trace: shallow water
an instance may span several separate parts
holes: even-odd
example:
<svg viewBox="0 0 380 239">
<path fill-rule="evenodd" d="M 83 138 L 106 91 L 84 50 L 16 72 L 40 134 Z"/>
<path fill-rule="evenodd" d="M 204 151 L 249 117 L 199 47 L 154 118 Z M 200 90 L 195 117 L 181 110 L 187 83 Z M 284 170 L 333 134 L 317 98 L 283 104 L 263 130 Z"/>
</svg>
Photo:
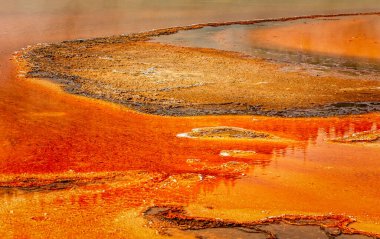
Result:
<svg viewBox="0 0 380 239">
<path fill-rule="evenodd" d="M 113 238 L 130 236 L 134 238 L 157 237 L 155 231 L 144 227 L 145 221 L 141 221 L 140 207 L 168 203 L 188 206 L 195 214 L 239 220 L 248 220 L 287 213 L 300 214 L 323 214 L 332 213 L 352 215 L 360 219 L 359 228 L 380 233 L 378 195 L 379 146 L 370 145 L 347 145 L 330 143 L 324 140 L 350 133 L 376 129 L 380 122 L 379 114 L 321 119 L 283 119 L 240 116 L 172 118 L 139 114 L 117 106 L 65 94 L 49 84 L 41 85 L 18 78 L 15 66 L 8 60 L 13 52 L 29 44 L 134 32 L 163 27 L 213 21 L 226 21 L 331 12 L 378 11 L 378 1 L 280 1 L 240 1 L 232 6 L 230 1 L 159 1 L 22 1 L 1 1 L 0 20 L 0 181 L 15 180 L 15 185 L 1 187 L 0 232 L 4 238 L 93 237 Z M 272 133 L 292 140 L 285 143 L 273 143 L 250 141 L 204 141 L 176 138 L 177 134 L 189 131 L 194 128 L 224 125 L 239 127 Z M 217 168 L 230 161 L 245 162 L 251 166 L 241 179 L 236 179 L 236 174 Z M 221 150 L 238 150 L 257 151 L 257 160 L 219 157 Z M 19 177 L 25 177 L 33 183 L 34 178 L 45 177 L 54 183 L 34 190 L 20 186 Z M 130 170 L 142 170 L 142 174 L 132 174 L 134 179 L 97 175 L 96 172 L 130 172 Z M 95 173 L 87 183 L 84 173 Z M 57 190 L 57 179 L 67 190 Z M 199 164 L 192 164 L 188 159 L 201 159 Z"/>
<path fill-rule="evenodd" d="M 159 36 L 150 41 L 157 42 L 173 45 L 200 48 L 209 48 L 227 51 L 238 52 L 251 57 L 286 64 L 283 68 L 284 71 L 306 71 L 314 75 L 337 75 L 345 77 L 377 77 L 380 72 L 380 61 L 377 57 L 379 54 L 379 49 L 354 48 L 354 56 L 326 54 L 298 49 L 296 44 L 306 44 L 311 45 L 311 48 L 318 43 L 321 45 L 338 36 L 346 34 L 346 38 L 355 38 L 347 33 L 347 29 L 342 29 L 337 31 L 323 32 L 319 30 L 311 30 L 319 22 L 323 22 L 330 21 L 335 23 L 345 21 L 358 21 L 363 20 L 368 21 L 367 27 L 362 29 L 360 33 L 364 35 L 375 35 L 373 41 L 380 41 L 380 35 L 376 35 L 380 25 L 380 21 L 378 15 L 373 16 L 335 17 L 323 17 L 315 19 L 303 19 L 279 22 L 275 21 L 262 22 L 247 25 L 235 24 L 226 26 L 208 27 L 187 31 L 181 31 L 175 34 Z M 279 37 L 276 30 L 292 25 L 296 26 L 301 25 L 309 25 L 310 31 L 301 33 L 305 39 L 294 43 L 293 50 L 290 43 L 284 46 L 281 46 L 280 41 L 287 41 L 287 39 L 281 40 L 281 36 L 287 35 L 285 33 Z M 278 39 L 277 44 L 269 44 L 267 38 L 259 36 L 266 31 L 274 29 L 266 35 L 270 37 L 275 37 Z M 361 57 L 353 57 L 357 55 L 360 56 L 366 54 L 360 54 L 361 51 L 371 51 L 371 58 Z"/>
</svg>

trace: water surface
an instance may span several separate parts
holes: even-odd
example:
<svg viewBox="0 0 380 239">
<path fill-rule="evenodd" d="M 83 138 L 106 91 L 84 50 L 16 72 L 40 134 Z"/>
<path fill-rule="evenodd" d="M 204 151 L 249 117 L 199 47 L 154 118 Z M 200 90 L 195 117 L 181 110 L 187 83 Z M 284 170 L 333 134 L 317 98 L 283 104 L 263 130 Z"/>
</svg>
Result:
<svg viewBox="0 0 380 239">
<path fill-rule="evenodd" d="M 208 27 L 187 31 L 181 31 L 175 34 L 156 37 L 151 41 L 174 45 L 201 48 L 210 48 L 228 51 L 238 52 L 248 56 L 274 62 L 286 64 L 282 69 L 285 71 L 290 71 L 305 70 L 314 75 L 327 75 L 336 74 L 345 76 L 346 78 L 353 77 L 377 77 L 380 72 L 380 60 L 378 57 L 380 52 L 376 45 L 365 48 L 366 45 L 354 47 L 348 53 L 348 49 L 339 51 L 342 54 L 332 54 L 333 50 L 328 50 L 338 48 L 339 44 L 328 46 L 327 42 L 331 41 L 339 36 L 341 41 L 341 45 L 347 44 L 346 40 L 353 39 L 360 37 L 367 37 L 372 36 L 371 41 L 380 42 L 380 35 L 377 34 L 380 24 L 379 15 L 372 16 L 326 17 L 322 17 L 315 19 L 304 19 L 285 21 L 272 21 L 249 24 L 235 24 L 224 26 L 212 27 Z M 296 34 L 297 26 L 304 28 L 304 31 L 300 33 L 297 40 L 291 40 L 290 34 Z M 326 44 L 324 52 L 319 52 L 313 48 L 313 45 L 322 44 Z M 339 24 L 342 25 L 342 29 L 336 29 L 329 31 L 323 29 L 335 25 Z M 366 22 L 362 25 L 355 25 L 357 21 L 361 21 Z M 352 26 L 348 26 L 347 22 L 351 22 Z M 282 44 L 282 42 L 291 42 L 291 43 Z M 351 27 L 352 33 L 348 32 Z M 301 47 L 302 43 L 307 46 Z M 304 49 L 309 46 L 309 50 Z"/>
<path fill-rule="evenodd" d="M 23 178 L 45 177 L 49 180 L 61 179 L 61 184 L 71 184 L 62 175 L 70 175 L 83 181 L 87 173 L 130 172 L 141 181 L 105 177 L 93 183 L 72 185 L 71 190 L 29 190 L 5 187 L 1 189 L 0 205 L 1 235 L 6 238 L 87 237 L 115 238 L 130 235 L 134 237 L 159 237 L 155 231 L 144 226 L 146 222 L 141 217 L 141 207 L 169 203 L 189 206 L 196 214 L 242 220 L 284 214 L 323 214 L 332 213 L 352 215 L 360 219 L 359 229 L 379 232 L 378 184 L 379 148 L 374 146 L 332 144 L 325 140 L 333 137 L 378 128 L 379 114 L 321 119 L 285 119 L 254 117 L 207 117 L 181 118 L 161 117 L 139 114 L 117 106 L 65 94 L 49 84 L 40 85 L 17 77 L 17 68 L 8 60 L 13 52 L 30 44 L 135 32 L 171 26 L 198 23 L 312 14 L 379 10 L 378 1 L 260 1 L 88 1 L 1 0 L 0 21 L 0 169 L 1 180 Z M 289 144 L 272 144 L 252 142 L 218 141 L 208 142 L 176 138 L 177 134 L 199 127 L 224 125 L 271 132 L 295 140 Z M 219 157 L 220 151 L 229 149 L 256 150 L 261 160 L 238 159 L 251 165 L 246 177 L 238 179 L 224 177 L 223 172 L 212 175 L 204 166 L 216 167 L 234 159 Z M 200 158 L 205 165 L 190 165 L 188 159 Z M 138 177 L 133 170 L 142 170 Z"/>
</svg>

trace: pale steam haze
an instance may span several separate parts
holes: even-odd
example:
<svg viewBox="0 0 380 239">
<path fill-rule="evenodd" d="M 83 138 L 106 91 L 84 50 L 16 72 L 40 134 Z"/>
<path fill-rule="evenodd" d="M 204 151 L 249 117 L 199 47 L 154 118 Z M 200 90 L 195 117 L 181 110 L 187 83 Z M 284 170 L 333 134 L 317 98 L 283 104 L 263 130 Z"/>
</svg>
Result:
<svg viewBox="0 0 380 239">
<path fill-rule="evenodd" d="M 319 13 L 332 13 L 380 11 L 379 1 L 375 0 L 365 0 L 361 1 L 347 0 L 334 1 L 328 0 L 309 1 L 283 0 L 268 0 L 212 1 L 190 0 L 184 1 L 172 0 L 166 1 L 118 0 L 14 0 L 1 0 L 0 17 L 0 44 L 6 44 L 9 49 L 15 50 L 27 44 L 33 44 L 45 40 L 58 41 L 66 39 L 85 38 L 135 32 L 172 26 L 208 22 L 240 20 L 314 14 Z"/>
</svg>

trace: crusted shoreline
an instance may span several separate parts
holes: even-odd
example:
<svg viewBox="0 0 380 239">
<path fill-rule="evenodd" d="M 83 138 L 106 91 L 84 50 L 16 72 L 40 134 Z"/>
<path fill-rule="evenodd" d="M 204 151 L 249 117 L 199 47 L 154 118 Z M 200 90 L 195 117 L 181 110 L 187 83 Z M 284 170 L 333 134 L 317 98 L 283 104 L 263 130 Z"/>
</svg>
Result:
<svg viewBox="0 0 380 239">
<path fill-rule="evenodd" d="M 274 239 L 289 238 L 285 232 L 290 231 L 302 237 L 313 238 L 327 238 L 325 239 L 347 238 L 343 236 L 357 236 L 354 238 L 379 238 L 377 234 L 360 231 L 348 227 L 356 221 L 354 218 L 343 215 L 332 215 L 334 214 L 320 216 L 296 215 L 284 215 L 276 217 L 270 217 L 260 220 L 245 223 L 226 220 L 189 216 L 183 207 L 167 206 L 163 206 L 157 206 L 148 208 L 144 213 L 145 218 L 149 221 L 149 226 L 157 229 L 158 234 L 176 236 L 181 231 L 186 235 L 194 235 L 198 238 L 203 238 L 208 236 L 221 237 L 227 235 L 231 236 L 238 234 L 240 238 L 263 238 Z"/>
<path fill-rule="evenodd" d="M 380 87 L 379 82 L 368 80 L 345 80 L 328 77 L 315 77 L 294 73 L 279 72 L 277 65 L 255 59 L 249 59 L 241 54 L 216 50 L 184 48 L 146 42 L 153 37 L 172 34 L 179 31 L 197 29 L 209 26 L 215 27 L 237 24 L 253 24 L 265 22 L 286 21 L 332 17 L 353 16 L 380 15 L 380 13 L 356 13 L 351 14 L 319 15 L 218 23 L 209 23 L 155 30 L 134 34 L 82 40 L 65 41 L 57 44 L 41 44 L 25 49 L 15 55 L 21 69 L 20 73 L 29 78 L 47 78 L 61 84 L 66 92 L 121 104 L 138 111 L 151 114 L 177 116 L 214 115 L 257 115 L 291 117 L 323 117 L 366 113 L 380 111 L 380 92 L 371 90 Z M 290 90 L 282 90 L 288 85 L 284 81 L 290 82 Z M 336 85 L 335 89 L 331 89 L 330 85 Z M 313 85 L 306 87 L 308 81 Z M 346 87 L 347 91 L 340 90 Z M 361 90 L 351 90 L 356 88 Z"/>
</svg>

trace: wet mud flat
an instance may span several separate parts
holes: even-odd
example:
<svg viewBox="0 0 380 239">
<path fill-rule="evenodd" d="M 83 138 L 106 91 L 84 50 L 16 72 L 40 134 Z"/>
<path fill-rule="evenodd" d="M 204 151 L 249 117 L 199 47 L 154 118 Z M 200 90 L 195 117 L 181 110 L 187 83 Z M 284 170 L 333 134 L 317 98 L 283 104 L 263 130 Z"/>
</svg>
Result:
<svg viewBox="0 0 380 239">
<path fill-rule="evenodd" d="M 369 233 L 360 232 L 348 228 L 348 225 L 356 221 L 348 216 L 338 215 L 314 216 L 290 215 L 285 215 L 277 217 L 272 217 L 252 222 L 242 223 L 219 219 L 211 219 L 192 216 L 187 215 L 186 210 L 180 207 L 174 207 L 156 206 L 150 208 L 144 212 L 145 219 L 149 221 L 148 225 L 157 230 L 160 234 L 173 237 L 206 238 L 231 238 L 274 239 L 297 238 L 342 239 L 354 238 L 357 239 L 376 238 L 376 236 Z"/>
<path fill-rule="evenodd" d="M 380 80 L 359 77 L 348 78 L 331 75 L 315 75 L 302 71 L 284 71 L 285 63 L 274 63 L 266 60 L 249 57 L 242 53 L 200 48 L 190 48 L 147 41 L 162 35 L 171 35 L 181 31 L 188 31 L 210 27 L 226 26 L 240 24 L 252 24 L 278 22 L 289 22 L 302 19 L 334 18 L 343 15 L 326 15 L 316 16 L 227 23 L 215 23 L 155 30 L 150 32 L 121 36 L 88 40 L 69 41 L 56 44 L 41 44 L 27 49 L 17 54 L 17 58 L 21 67 L 20 73 L 29 78 L 44 78 L 51 79 L 61 84 L 66 91 L 71 93 L 123 104 L 140 112 L 162 115 L 187 116 L 194 115 L 225 114 L 297 117 L 327 116 L 359 114 L 380 110 Z"/>
<path fill-rule="evenodd" d="M 354 218 L 345 215 L 353 215 L 368 225 L 363 231 L 378 231 L 376 187 L 379 181 L 376 173 L 378 148 L 369 148 L 378 143 L 378 114 L 318 119 L 291 119 L 256 117 L 159 117 L 115 109 L 115 117 L 106 106 L 89 117 L 95 118 L 92 134 L 79 133 L 89 128 L 87 122 L 69 133 L 71 137 L 57 138 L 57 145 L 65 145 L 76 154 L 64 159 L 67 152 L 49 144 L 37 155 L 27 161 L 7 159 L 2 170 L 10 175 L 0 177 L 0 192 L 5 202 L 0 211 L 5 222 L 4 231 L 15 226 L 6 219 L 11 218 L 24 228 L 34 228 L 24 235 L 35 235 L 40 229 L 61 231 L 59 235 L 84 232 L 95 236 L 106 235 L 111 238 L 122 237 L 138 232 L 141 238 L 237 238 L 356 238 L 377 238 L 378 234 L 365 233 L 354 229 Z M 258 114 L 292 116 L 324 116 L 377 111 L 377 81 L 369 79 L 347 79 L 328 77 L 316 83 L 312 104 L 302 97 L 310 88 L 297 95 L 294 89 L 288 94 L 280 95 L 289 84 L 281 85 L 280 80 L 287 79 L 296 87 L 320 78 L 300 72 L 281 72 L 277 64 L 247 57 L 239 53 L 205 49 L 191 49 L 147 42 L 152 36 L 205 26 L 205 25 L 168 29 L 134 35 L 42 45 L 26 49 L 26 55 L 18 57 L 21 68 L 20 74 L 33 78 L 48 78 L 60 83 L 68 92 L 124 104 L 142 112 L 165 115 L 236 114 Z M 195 206 L 199 198 L 211 196 L 199 210 L 187 211 L 182 205 Z M 235 185 L 226 189 L 233 194 L 218 190 L 218 185 Z M 332 156 L 344 149 L 346 153 L 337 160 Z M 363 205 L 355 204 L 357 195 L 362 196 Z M 90 148 L 94 153 L 91 157 L 81 158 L 81 153 L 87 156 Z M 245 90 L 247 84 L 254 86 L 254 93 Z M 243 220 L 252 222 L 239 222 L 245 211 L 250 214 Z M 137 216 L 129 215 L 127 210 L 138 210 Z M 110 171 L 95 173 L 69 172 L 73 168 L 79 172 Z M 295 210 L 288 216 L 277 216 L 290 210 Z M 48 168 L 41 167 L 41 161 L 52 166 Z M 255 212 L 256 208 L 262 208 L 266 214 Z M 317 214 L 326 216 L 301 216 L 305 214 Z M 285 171 L 273 174 L 277 167 Z M 364 144 L 360 151 L 355 148 L 358 144 Z M 338 86 L 332 89 L 328 82 L 332 82 Z M 65 225 L 60 229 L 54 226 L 60 223 Z M 310 150 L 310 159 L 303 158 Z M 109 141 L 116 138 L 120 145 Z M 274 198 L 281 198 L 278 203 L 273 203 Z M 223 214 L 232 208 L 233 214 Z M 347 184 L 348 180 L 355 182 L 353 186 Z M 297 202 L 300 194 L 306 197 Z M 229 196 L 239 200 L 228 201 Z M 302 159 L 308 166 L 300 165 Z M 271 215 L 276 217 L 259 220 Z M 119 154 L 107 154 L 116 150 Z M 22 172 L 22 176 L 12 175 Z M 302 76 L 303 81 L 297 81 Z"/>
<path fill-rule="evenodd" d="M 181 31 L 176 34 L 156 37 L 151 42 L 159 42 L 179 46 L 208 48 L 239 52 L 257 58 L 276 63 L 283 63 L 287 65 L 281 68 L 282 71 L 302 71 L 315 76 L 332 76 L 350 79 L 360 78 L 365 79 L 377 79 L 380 71 L 379 53 L 380 49 L 378 44 L 380 36 L 378 34 L 379 25 L 378 14 L 368 16 L 348 16 L 317 18 L 311 18 L 277 22 L 269 22 L 247 25 L 234 25 L 214 27 L 207 27 L 190 31 Z"/>
</svg>

